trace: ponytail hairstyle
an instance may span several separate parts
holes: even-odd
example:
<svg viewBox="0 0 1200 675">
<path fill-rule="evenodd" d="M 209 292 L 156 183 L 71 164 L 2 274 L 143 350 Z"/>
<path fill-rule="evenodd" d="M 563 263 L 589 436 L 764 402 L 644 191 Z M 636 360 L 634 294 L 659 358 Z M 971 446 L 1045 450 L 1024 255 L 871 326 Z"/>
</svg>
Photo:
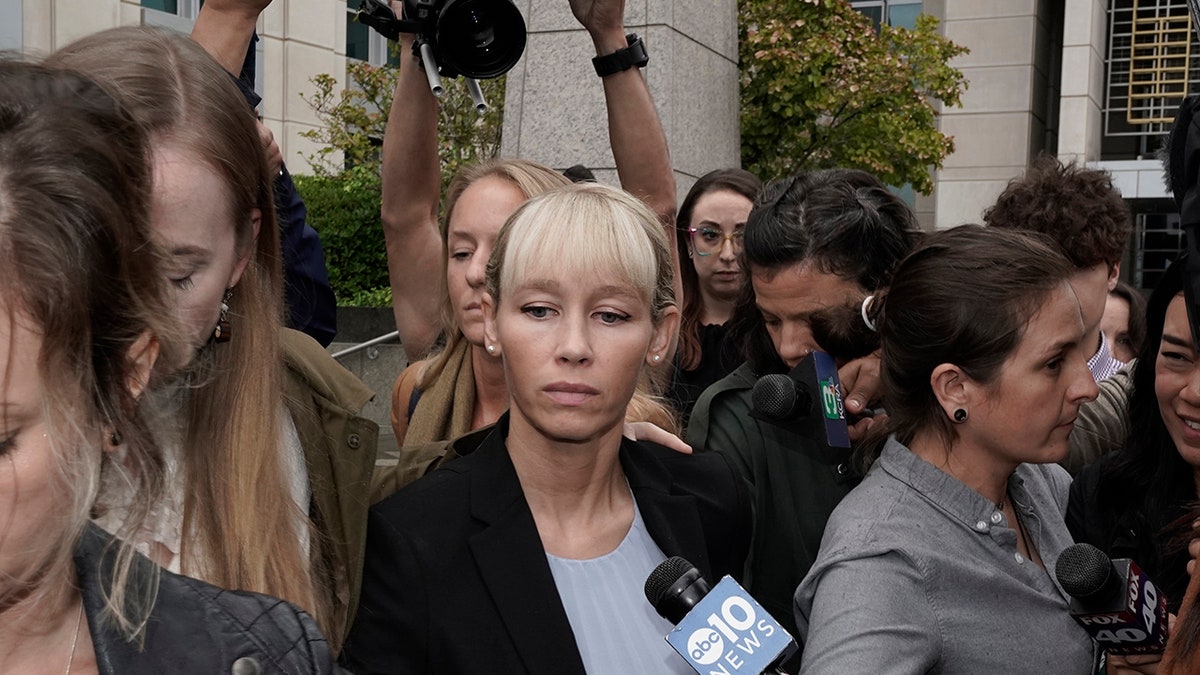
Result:
<svg viewBox="0 0 1200 675">
<path fill-rule="evenodd" d="M 183 464 L 187 489 L 184 499 L 182 571 L 219 586 L 254 591 L 286 599 L 310 612 L 328 636 L 342 634 L 331 624 L 335 600 L 328 575 L 317 572 L 302 548 L 306 532 L 315 553 L 322 544 L 319 534 L 293 500 L 283 462 L 283 364 L 280 349 L 280 330 L 283 319 L 279 237 L 270 175 L 253 114 L 231 77 L 205 50 L 185 36 L 153 27 L 121 27 L 86 36 L 54 53 L 46 62 L 81 71 L 112 91 L 148 132 L 152 150 L 173 145 L 205 163 L 223 179 L 240 255 L 252 249 L 251 258 L 228 303 L 233 339 L 223 344 L 210 343 L 200 349 L 185 375 L 190 387 L 184 413 Z M 252 213 L 256 208 L 262 216 L 258 236 L 254 237 Z"/>
<path fill-rule="evenodd" d="M 141 127 L 105 90 L 79 74 L 21 62 L 0 60 L 0 299 L 0 321 L 25 323 L 42 337 L 37 366 L 42 382 L 46 437 L 57 466 L 56 489 L 63 527 L 45 523 L 47 536 L 38 549 L 43 564 L 16 578 L 0 577 L 0 609 L 37 590 L 44 579 L 70 576 L 74 549 L 83 532 L 99 490 L 101 471 L 125 473 L 135 492 L 127 520 L 112 543 L 112 562 L 86 573 L 100 574 L 105 606 L 103 617 L 131 640 L 139 636 L 155 600 L 158 576 L 130 575 L 135 552 L 127 542 L 142 527 L 163 491 L 163 463 L 139 398 L 143 387 L 159 380 L 159 370 L 146 371 L 145 349 L 157 350 L 157 364 L 179 364 L 184 342 L 176 324 L 159 249 L 154 245 L 148 220 L 149 153 Z M 120 437 L 122 457 L 116 461 L 110 438 Z M 11 374 L 11 342 L 5 370 Z"/>
<path fill-rule="evenodd" d="M 676 220 L 676 243 L 681 261 L 685 261 L 680 268 L 683 293 L 679 343 L 679 365 L 684 370 L 693 370 L 698 367 L 702 356 L 699 336 L 703 311 L 703 298 L 700 291 L 698 275 L 693 264 L 686 262 L 689 258 L 690 230 L 695 207 L 700 198 L 710 193 L 721 191 L 731 192 L 742 196 L 753 203 L 762 187 L 762 183 L 753 173 L 737 168 L 713 170 L 699 178 L 686 195 L 679 208 Z"/>
<path fill-rule="evenodd" d="M 775 349 L 756 303 L 751 277 L 754 271 L 772 273 L 801 263 L 857 283 L 865 295 L 885 284 L 899 261 L 914 247 L 922 233 L 909 207 L 868 172 L 844 169 L 830 169 L 798 174 L 766 185 L 756 201 L 745 228 L 741 265 L 747 276 L 731 322 L 731 338 L 738 341 L 756 373 L 784 372 L 786 368 Z M 847 318 L 829 317 L 825 331 L 829 336 L 845 330 Z M 832 314 L 860 313 L 858 306 L 831 309 Z M 818 344 L 838 358 L 846 358 L 818 338 Z M 816 334 L 821 324 L 819 319 L 812 325 Z M 848 335 L 848 343 L 858 339 Z"/>
<path fill-rule="evenodd" d="M 932 389 L 930 379 L 936 366 L 953 362 L 974 381 L 985 384 L 994 381 L 1004 363 L 1021 342 L 1026 325 L 1053 291 L 1066 283 L 1073 269 L 1068 260 L 1040 235 L 974 225 L 965 225 L 932 235 L 898 266 L 889 287 L 872 302 L 881 343 L 884 404 L 889 416 L 882 435 L 894 434 L 899 442 L 908 444 L 918 432 L 932 431 L 948 446 L 958 437 L 955 427 L 947 418 Z M 865 471 L 877 457 L 883 443 L 863 443 L 859 466 Z"/>
</svg>

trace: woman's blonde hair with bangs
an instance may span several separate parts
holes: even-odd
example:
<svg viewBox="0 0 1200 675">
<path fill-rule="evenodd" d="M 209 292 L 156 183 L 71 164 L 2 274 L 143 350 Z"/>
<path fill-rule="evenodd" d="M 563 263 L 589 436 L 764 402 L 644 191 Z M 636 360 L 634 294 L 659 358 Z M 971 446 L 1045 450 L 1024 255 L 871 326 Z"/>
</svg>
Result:
<svg viewBox="0 0 1200 675">
<path fill-rule="evenodd" d="M 525 203 L 511 216 L 501 231 L 488 263 L 485 282 L 487 291 L 498 305 L 502 300 L 504 290 L 549 268 L 579 275 L 595 276 L 599 270 L 610 272 L 639 292 L 650 306 L 652 322 L 658 323 L 665 309 L 676 304 L 669 242 L 655 214 L 641 201 L 621 190 L 598 184 L 576 184 L 550 191 Z"/>
<path fill-rule="evenodd" d="M 593 277 L 609 272 L 635 289 L 649 305 L 652 323 L 658 324 L 665 310 L 676 305 L 670 245 L 656 215 L 640 200 L 619 189 L 593 183 L 568 185 L 545 193 L 528 201 L 512 214 L 501 230 L 488 262 L 485 275 L 486 290 L 498 306 L 502 300 L 503 291 L 551 269 Z M 626 411 L 626 422 L 650 422 L 675 434 L 680 432 L 678 415 L 668 403 L 655 393 L 656 388 L 644 371 L 639 376 L 636 389 Z"/>
</svg>

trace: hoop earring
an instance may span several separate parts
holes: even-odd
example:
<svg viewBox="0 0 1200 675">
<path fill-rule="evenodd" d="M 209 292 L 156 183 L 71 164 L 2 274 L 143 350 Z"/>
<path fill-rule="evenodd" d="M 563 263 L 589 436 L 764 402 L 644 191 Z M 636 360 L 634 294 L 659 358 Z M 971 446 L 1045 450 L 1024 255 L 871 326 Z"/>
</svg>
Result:
<svg viewBox="0 0 1200 675">
<path fill-rule="evenodd" d="M 860 310 L 861 317 L 864 323 L 871 332 L 878 332 L 875 323 L 869 318 L 868 311 L 874 299 L 875 295 L 867 295 L 864 299 L 861 305 Z"/>
<path fill-rule="evenodd" d="M 968 414 L 966 410 L 962 408 L 957 408 L 953 413 L 953 421 L 960 424 L 966 421 Z"/>
<path fill-rule="evenodd" d="M 222 299 L 219 319 L 213 333 L 212 340 L 217 343 L 229 342 L 232 336 L 231 327 L 228 319 L 229 303 L 232 297 L 232 288 L 227 288 Z"/>
</svg>

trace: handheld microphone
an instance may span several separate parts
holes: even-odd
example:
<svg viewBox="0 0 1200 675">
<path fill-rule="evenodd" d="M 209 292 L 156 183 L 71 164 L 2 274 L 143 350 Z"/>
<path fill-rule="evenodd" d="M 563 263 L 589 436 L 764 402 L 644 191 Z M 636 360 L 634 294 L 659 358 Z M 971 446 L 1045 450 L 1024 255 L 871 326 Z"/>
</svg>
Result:
<svg viewBox="0 0 1200 675">
<path fill-rule="evenodd" d="M 785 374 L 769 374 L 760 378 L 755 384 L 752 391 L 752 408 L 759 418 L 768 421 L 791 421 L 807 416 L 811 407 L 811 397 L 795 379 Z"/>
<path fill-rule="evenodd" d="M 1163 652 L 1167 638 L 1167 600 L 1136 564 L 1128 559 L 1110 560 L 1106 554 L 1090 544 L 1080 543 L 1069 547 L 1061 553 L 1055 567 L 1055 574 L 1061 586 L 1071 596 L 1070 611 L 1073 618 L 1107 651 L 1114 654 L 1138 654 Z"/>
<path fill-rule="evenodd" d="M 850 448 L 850 442 L 837 367 L 831 355 L 817 351 L 807 356 L 787 375 L 770 374 L 758 379 L 752 391 L 752 417 L 778 426 L 833 448 Z"/>
<path fill-rule="evenodd" d="M 725 576 L 712 588 L 696 568 L 685 559 L 675 556 L 661 563 L 648 577 L 644 589 L 647 598 L 661 616 L 677 626 L 665 639 L 696 672 L 705 675 L 757 675 L 761 673 L 784 673 L 779 666 L 798 650 L 796 643 L 780 624 L 731 577 Z"/>
</svg>

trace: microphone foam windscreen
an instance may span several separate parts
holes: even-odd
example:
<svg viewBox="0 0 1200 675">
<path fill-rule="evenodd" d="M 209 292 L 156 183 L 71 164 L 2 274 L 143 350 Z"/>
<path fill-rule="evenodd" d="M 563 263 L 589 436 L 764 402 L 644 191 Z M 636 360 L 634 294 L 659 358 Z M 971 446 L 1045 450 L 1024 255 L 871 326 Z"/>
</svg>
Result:
<svg viewBox="0 0 1200 675">
<path fill-rule="evenodd" d="M 685 574 L 693 568 L 692 564 L 682 557 L 673 556 L 659 564 L 648 577 L 645 583 L 644 592 L 651 605 L 657 607 L 664 594 Z"/>
<path fill-rule="evenodd" d="M 1059 556 L 1055 566 L 1055 574 L 1060 584 L 1067 593 L 1075 597 L 1087 597 L 1105 588 L 1114 572 L 1113 562 L 1105 553 L 1090 544 L 1079 543 L 1066 548 Z"/>
<path fill-rule="evenodd" d="M 781 420 L 788 419 L 793 415 L 797 398 L 795 382 L 788 375 L 778 374 L 772 374 L 761 377 L 755 384 L 752 391 L 752 408 L 761 415 L 774 420 Z"/>
</svg>

